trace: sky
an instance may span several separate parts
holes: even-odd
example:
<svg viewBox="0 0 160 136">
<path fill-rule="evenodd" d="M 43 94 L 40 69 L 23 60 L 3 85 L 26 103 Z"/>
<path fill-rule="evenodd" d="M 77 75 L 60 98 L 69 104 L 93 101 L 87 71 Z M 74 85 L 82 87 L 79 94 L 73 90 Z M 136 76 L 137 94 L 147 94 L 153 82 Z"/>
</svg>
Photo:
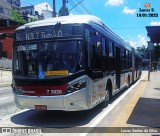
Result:
<svg viewBox="0 0 160 136">
<path fill-rule="evenodd" d="M 146 26 L 155 25 L 159 25 L 160 27 L 160 0 L 65 0 L 68 1 L 66 5 L 70 11 L 70 15 L 87 14 L 91 14 L 98 17 L 114 32 L 122 38 L 127 42 L 129 42 L 134 48 L 139 47 L 143 45 L 147 46 L 147 41 L 149 41 L 149 37 L 147 35 Z M 21 4 L 22 6 L 26 6 L 33 5 L 45 2 L 48 2 L 51 7 L 53 7 L 52 0 L 31 0 L 33 1 L 25 0 L 21 0 Z M 62 0 L 56 0 L 56 11 L 57 13 L 62 5 Z M 83 1 L 75 8 L 72 7 L 81 1 Z M 153 15 L 152 17 L 150 16 Z"/>
</svg>

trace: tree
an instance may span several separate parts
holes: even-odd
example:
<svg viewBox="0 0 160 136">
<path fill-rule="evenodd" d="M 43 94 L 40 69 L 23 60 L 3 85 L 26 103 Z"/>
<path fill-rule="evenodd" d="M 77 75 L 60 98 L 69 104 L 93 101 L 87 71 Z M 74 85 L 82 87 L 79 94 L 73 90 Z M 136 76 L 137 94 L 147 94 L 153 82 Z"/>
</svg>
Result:
<svg viewBox="0 0 160 136">
<path fill-rule="evenodd" d="M 12 14 L 11 19 L 17 22 L 22 23 L 26 23 L 26 22 L 23 18 L 17 11 L 17 10 L 13 8 L 12 10 Z"/>
<path fill-rule="evenodd" d="M 67 6 L 64 10 L 64 13 L 63 11 L 63 7 L 61 7 L 59 11 L 58 16 L 68 16 L 69 14 L 69 13 Z"/>
<path fill-rule="evenodd" d="M 31 17 L 31 22 L 37 21 L 38 19 L 34 17 Z"/>
<path fill-rule="evenodd" d="M 160 57 L 160 46 L 159 45 L 155 45 L 157 46 L 154 46 L 153 55 L 152 54 L 153 60 L 158 62 L 158 61 Z"/>
<path fill-rule="evenodd" d="M 137 49 L 136 50 L 140 53 L 144 54 L 146 50 L 146 46 L 144 45 L 140 46 L 142 47 L 137 47 Z"/>
</svg>

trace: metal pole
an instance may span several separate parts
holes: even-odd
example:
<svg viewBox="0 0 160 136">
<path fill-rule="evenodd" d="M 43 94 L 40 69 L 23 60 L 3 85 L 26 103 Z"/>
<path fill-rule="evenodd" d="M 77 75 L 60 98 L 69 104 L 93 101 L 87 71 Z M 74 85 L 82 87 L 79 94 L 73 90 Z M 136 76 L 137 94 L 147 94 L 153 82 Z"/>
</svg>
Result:
<svg viewBox="0 0 160 136">
<path fill-rule="evenodd" d="M 148 81 L 150 81 L 150 77 L 151 65 L 151 50 L 150 52 L 150 56 L 149 63 L 148 76 Z"/>
<path fill-rule="evenodd" d="M 56 7 L 55 0 L 53 0 L 53 17 L 56 17 Z"/>
<path fill-rule="evenodd" d="M 62 0 L 62 4 L 64 5 L 62 5 L 63 17 L 65 14 L 66 4 L 66 0 Z"/>
</svg>

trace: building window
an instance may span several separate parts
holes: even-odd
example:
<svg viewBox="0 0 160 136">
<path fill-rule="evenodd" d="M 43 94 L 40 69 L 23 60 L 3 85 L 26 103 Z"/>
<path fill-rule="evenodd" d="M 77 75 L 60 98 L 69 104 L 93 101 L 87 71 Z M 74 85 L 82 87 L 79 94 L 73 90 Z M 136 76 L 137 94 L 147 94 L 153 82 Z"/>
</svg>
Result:
<svg viewBox="0 0 160 136">
<path fill-rule="evenodd" d="M 11 4 L 11 0 L 7 0 L 7 2 Z"/>
<path fill-rule="evenodd" d="M 39 15 L 38 11 L 35 11 L 35 15 Z"/>
<path fill-rule="evenodd" d="M 0 13 L 4 13 L 2 6 L 1 8 L 0 6 Z"/>
<path fill-rule="evenodd" d="M 3 51 L 2 54 L 3 57 L 6 58 L 7 58 L 7 51 Z"/>
</svg>

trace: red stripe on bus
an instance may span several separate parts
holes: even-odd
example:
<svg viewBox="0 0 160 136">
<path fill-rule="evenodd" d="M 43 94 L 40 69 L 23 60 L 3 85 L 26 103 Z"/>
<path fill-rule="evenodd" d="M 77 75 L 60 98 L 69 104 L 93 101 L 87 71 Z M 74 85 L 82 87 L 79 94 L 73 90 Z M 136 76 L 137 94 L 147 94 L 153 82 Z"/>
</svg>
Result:
<svg viewBox="0 0 160 136">
<path fill-rule="evenodd" d="M 67 84 L 60 86 L 18 86 L 17 89 L 20 88 L 23 90 L 23 95 L 36 96 L 51 96 L 64 95 L 65 93 L 66 87 L 69 85 Z"/>
</svg>

